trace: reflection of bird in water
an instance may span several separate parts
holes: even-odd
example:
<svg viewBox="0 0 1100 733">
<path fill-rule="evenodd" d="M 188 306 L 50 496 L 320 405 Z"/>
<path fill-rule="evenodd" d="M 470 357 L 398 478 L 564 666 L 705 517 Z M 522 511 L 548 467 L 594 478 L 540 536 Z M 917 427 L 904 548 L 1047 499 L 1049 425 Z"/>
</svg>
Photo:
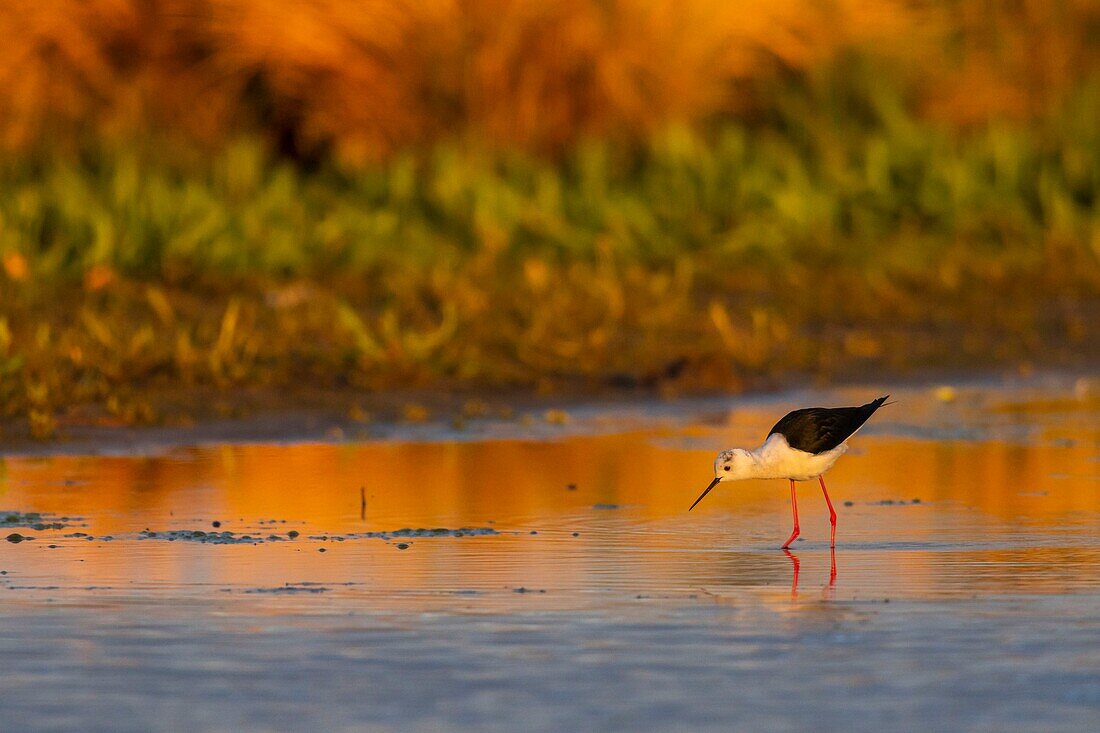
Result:
<svg viewBox="0 0 1100 733">
<path fill-rule="evenodd" d="M 831 546 L 835 546 L 836 515 L 822 476 L 847 450 L 846 440 L 858 430 L 886 401 L 888 394 L 860 407 L 828 408 L 806 408 L 790 412 L 773 427 L 763 445 L 753 450 L 737 448 L 719 453 L 714 464 L 715 478 L 688 510 L 692 509 L 720 482 L 758 478 L 764 479 L 785 478 L 790 482 L 793 517 L 793 533 L 781 547 L 786 550 L 799 535 L 799 526 L 795 482 L 818 478 L 830 513 L 831 531 Z"/>
<path fill-rule="evenodd" d="M 793 599 L 797 596 L 798 590 L 800 566 L 800 562 L 797 556 L 784 548 L 785 555 L 791 560 L 792 566 L 792 580 L 791 595 Z M 835 590 L 835 586 L 837 574 L 835 548 L 830 547 L 830 575 L 827 587 L 823 590 L 831 597 Z"/>
</svg>

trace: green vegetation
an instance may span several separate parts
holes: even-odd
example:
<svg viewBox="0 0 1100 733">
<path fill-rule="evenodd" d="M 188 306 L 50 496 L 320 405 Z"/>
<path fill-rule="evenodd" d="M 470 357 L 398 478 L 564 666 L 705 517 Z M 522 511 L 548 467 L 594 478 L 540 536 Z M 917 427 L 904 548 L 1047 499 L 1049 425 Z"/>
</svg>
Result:
<svg viewBox="0 0 1100 733">
<path fill-rule="evenodd" d="M 910 115 L 902 97 L 850 70 L 778 92 L 771 112 L 749 123 L 719 122 L 703 132 L 670 126 L 643 145 L 601 139 L 578 143 L 556 160 L 475 143 L 439 143 L 429 152 L 396 156 L 373 167 L 346 169 L 329 162 L 313 172 L 272 155 L 258 139 L 239 139 L 212 156 L 146 141 L 124 147 L 93 146 L 79 159 L 24 153 L 0 161 L 0 408 L 6 418 L 27 419 L 34 435 L 49 436 L 61 422 L 107 413 L 127 423 L 165 419 L 156 395 L 209 387 L 380 389 L 437 386 L 735 388 L 747 380 L 803 373 L 828 376 L 841 367 L 898 369 L 1036 359 L 1067 360 L 1098 342 L 1100 139 L 1100 86 L 1086 83 L 1058 109 L 1028 123 L 992 123 L 960 134 Z"/>
</svg>

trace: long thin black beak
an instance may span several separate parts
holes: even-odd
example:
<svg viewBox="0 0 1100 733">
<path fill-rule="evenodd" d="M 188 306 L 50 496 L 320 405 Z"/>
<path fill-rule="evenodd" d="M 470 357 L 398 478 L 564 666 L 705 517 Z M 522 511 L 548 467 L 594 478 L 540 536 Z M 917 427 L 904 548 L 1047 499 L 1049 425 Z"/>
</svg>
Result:
<svg viewBox="0 0 1100 733">
<path fill-rule="evenodd" d="M 704 491 L 695 501 L 688 510 L 690 511 L 713 489 L 720 481 L 720 477 L 715 477 L 713 480 Z"/>
</svg>

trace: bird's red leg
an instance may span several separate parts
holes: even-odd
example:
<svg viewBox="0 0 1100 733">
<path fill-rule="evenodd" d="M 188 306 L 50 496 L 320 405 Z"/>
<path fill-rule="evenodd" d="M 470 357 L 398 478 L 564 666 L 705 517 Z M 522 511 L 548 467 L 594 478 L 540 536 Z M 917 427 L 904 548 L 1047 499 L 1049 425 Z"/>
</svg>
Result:
<svg viewBox="0 0 1100 733">
<path fill-rule="evenodd" d="M 793 520 L 793 531 L 791 535 L 787 540 L 782 547 L 782 549 L 788 549 L 793 541 L 798 537 L 800 531 L 798 518 L 796 492 L 794 480 L 790 480 L 792 502 Z"/>
<path fill-rule="evenodd" d="M 827 491 L 823 476 L 819 476 L 819 481 L 827 504 L 829 509 L 831 526 L 831 547 L 835 547 L 836 520 L 837 516 Z"/>
<path fill-rule="evenodd" d="M 792 598 L 796 598 L 797 596 L 799 577 L 800 563 L 797 557 L 788 550 L 783 550 L 792 563 L 793 572 L 792 575 L 792 583 L 791 594 Z"/>
</svg>

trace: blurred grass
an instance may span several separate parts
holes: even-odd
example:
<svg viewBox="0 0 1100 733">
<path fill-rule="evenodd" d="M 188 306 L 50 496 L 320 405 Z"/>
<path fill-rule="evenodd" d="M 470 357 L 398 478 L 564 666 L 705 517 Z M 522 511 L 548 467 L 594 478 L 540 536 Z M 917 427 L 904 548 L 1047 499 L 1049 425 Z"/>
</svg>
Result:
<svg viewBox="0 0 1100 733">
<path fill-rule="evenodd" d="M 459 4 L 295 2 L 280 16 L 246 0 L 197 2 L 101 0 L 67 8 L 19 1 L 0 10 L 0 31 L 22 21 L 1 71 L 0 240 L 0 412 L 46 438 L 67 421 L 156 422 L 174 418 L 161 403 L 165 394 L 198 391 L 459 387 L 699 389 L 861 370 L 972 366 L 1025 361 L 1070 362 L 1096 352 L 1100 295 L 1100 81 L 1091 37 L 1100 14 L 1089 3 L 866 3 L 570 2 L 556 5 L 488 0 Z"/>
<path fill-rule="evenodd" d="M 766 115 L 774 102 L 759 84 L 790 81 L 857 49 L 903 75 L 911 108 L 922 116 L 955 125 L 980 125 L 994 118 L 1025 120 L 1060 104 L 1097 65 L 1100 4 L 1089 0 L 564 0 L 284 0 L 6 0 L 0 11 L 0 147 L 11 150 L 81 148 L 90 140 L 126 141 L 151 129 L 216 148 L 239 135 L 260 130 L 272 145 L 302 161 L 330 157 L 354 167 L 407 149 L 468 136 L 545 154 L 563 153 L 585 137 L 609 136 L 644 141 L 671 122 L 700 124 L 720 117 Z"/>
<path fill-rule="evenodd" d="M 735 387 L 744 379 L 802 371 L 826 375 L 855 364 L 901 369 L 921 363 L 959 364 L 1042 358 L 1052 342 L 1076 350 L 1096 337 L 1095 303 L 1100 289 L 1100 221 L 1095 208 L 1100 168 L 1099 93 L 1089 85 L 1046 120 L 1026 126 L 996 125 L 959 137 L 908 116 L 895 96 L 862 96 L 850 84 L 859 74 L 848 69 L 786 97 L 766 124 L 721 124 L 706 134 L 673 125 L 639 148 L 599 139 L 581 144 L 560 162 L 479 146 L 440 143 L 428 155 L 399 157 L 353 172 L 334 167 L 310 173 L 271 155 L 258 140 L 240 139 L 215 156 L 184 161 L 155 147 L 104 150 L 77 163 L 64 158 L 10 161 L 0 171 L 0 244 L 6 269 L 0 325 L 0 386 L 6 415 L 26 415 L 49 433 L 48 415 L 73 404 L 98 403 L 123 422 L 157 420 L 155 392 L 168 385 L 389 388 L 434 385 L 608 385 Z M 836 106 L 859 101 L 860 115 L 837 115 Z"/>
</svg>

